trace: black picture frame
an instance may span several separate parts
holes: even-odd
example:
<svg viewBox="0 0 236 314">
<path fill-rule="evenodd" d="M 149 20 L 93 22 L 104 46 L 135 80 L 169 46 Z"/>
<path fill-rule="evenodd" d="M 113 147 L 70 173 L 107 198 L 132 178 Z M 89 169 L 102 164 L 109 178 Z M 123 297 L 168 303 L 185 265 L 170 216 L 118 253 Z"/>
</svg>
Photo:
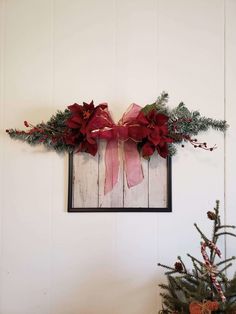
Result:
<svg viewBox="0 0 236 314">
<path fill-rule="evenodd" d="M 172 212 L 172 162 L 171 157 L 167 157 L 167 207 L 161 207 L 157 208 L 147 207 L 148 208 L 142 207 L 143 208 L 135 207 L 125 207 L 127 208 L 115 207 L 112 208 L 108 207 L 103 207 L 81 208 L 73 207 L 73 152 L 69 153 L 68 172 L 68 207 L 67 209 L 69 213 L 82 213 L 105 212 L 157 212 L 168 213 Z"/>
</svg>

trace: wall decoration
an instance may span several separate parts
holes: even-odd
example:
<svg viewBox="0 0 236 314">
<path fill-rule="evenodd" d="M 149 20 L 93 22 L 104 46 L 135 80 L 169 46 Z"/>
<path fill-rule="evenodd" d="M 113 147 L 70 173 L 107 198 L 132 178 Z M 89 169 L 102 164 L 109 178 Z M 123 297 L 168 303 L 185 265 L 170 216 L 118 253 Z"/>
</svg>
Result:
<svg viewBox="0 0 236 314">
<path fill-rule="evenodd" d="M 126 198 L 126 192 L 128 189 L 127 179 L 125 177 L 124 164 L 121 157 L 120 164 L 121 168 L 120 173 L 120 177 L 116 186 L 111 192 L 104 194 L 105 181 L 103 177 L 104 173 L 102 168 L 99 176 L 99 165 L 103 166 L 103 160 L 96 159 L 91 161 L 84 155 L 74 153 L 70 153 L 69 158 L 69 175 L 68 198 L 68 212 L 106 212 L 108 211 L 113 212 L 117 211 L 122 212 L 141 212 L 145 211 L 154 212 L 172 212 L 172 195 L 171 190 L 172 186 L 171 181 L 171 157 L 165 158 L 167 159 L 160 158 L 156 155 L 152 157 L 153 159 L 153 163 L 148 163 L 148 172 L 147 177 L 149 177 L 147 184 L 150 188 L 145 187 L 139 194 L 135 190 L 139 185 L 132 188 L 134 191 L 134 197 L 140 197 L 141 201 L 133 202 L 133 197 L 130 203 L 128 196 Z M 88 178 L 89 182 L 86 182 L 85 176 L 91 166 L 92 161 L 92 170 L 94 174 Z M 92 191 L 95 191 L 94 186 L 98 186 L 98 191 L 96 190 L 97 195 L 93 195 Z M 151 183 L 155 180 L 158 183 L 154 186 L 150 187 Z M 101 153 L 103 156 L 107 153 L 103 151 Z M 158 165 L 153 169 L 152 164 Z M 100 177 L 100 184 L 96 183 Z M 120 155 L 124 152 L 120 149 Z M 81 171 L 83 175 L 81 176 Z"/>
<path fill-rule="evenodd" d="M 106 141 L 104 160 L 105 168 L 103 195 L 110 193 L 117 184 L 119 176 L 120 167 L 122 164 L 125 174 L 127 187 L 132 188 L 141 183 L 144 177 L 141 161 L 141 157 L 147 160 L 154 157 L 154 153 L 160 158 L 168 159 L 166 166 L 166 177 L 158 182 L 167 185 L 163 196 L 167 203 L 158 209 L 161 211 L 170 211 L 171 207 L 170 194 L 171 189 L 170 182 L 171 163 L 169 158 L 176 153 L 178 144 L 182 146 L 189 143 L 194 147 L 209 151 L 213 151 L 217 146 L 208 146 L 206 142 L 199 142 L 196 137 L 200 131 L 206 131 L 210 128 L 221 131 L 225 131 L 227 127 L 226 121 L 202 117 L 198 111 L 191 111 L 182 103 L 172 110 L 167 105 L 169 95 L 163 91 L 157 101 L 142 108 L 135 103 L 130 106 L 117 124 L 113 120 L 106 103 L 95 106 L 93 102 L 80 105 L 76 103 L 70 106 L 64 111 L 59 111 L 46 123 L 42 122 L 34 126 L 26 121 L 24 123 L 28 130 L 24 131 L 13 129 L 6 130 L 11 138 L 19 139 L 33 145 L 43 143 L 47 148 L 60 152 L 70 152 L 69 210 L 75 211 L 85 206 L 75 205 L 76 193 L 73 182 L 74 176 L 80 175 L 80 169 L 77 174 L 74 166 L 77 153 L 86 153 L 92 156 L 97 156 L 99 142 Z M 101 207 L 99 201 L 96 206 L 88 206 L 97 208 Z M 122 157 L 118 157 L 122 150 Z M 121 209 L 114 204 L 115 208 Z M 159 211 L 155 206 L 154 210 Z M 126 203 L 125 207 L 130 207 Z"/>
<path fill-rule="evenodd" d="M 163 308 L 160 314 L 179 313 L 188 313 L 192 314 L 203 313 L 210 313 L 215 311 L 218 313 L 236 313 L 236 275 L 231 279 L 228 278 L 225 270 L 232 266 L 231 262 L 235 260 L 235 256 L 226 259 L 220 260 L 222 255 L 217 245 L 218 240 L 226 236 L 236 237 L 232 230 L 236 228 L 234 225 L 225 225 L 221 223 L 219 211 L 219 201 L 216 201 L 216 205 L 213 211 L 207 211 L 207 218 L 211 220 L 213 224 L 213 230 L 212 237 L 208 238 L 201 230 L 196 223 L 194 224 L 201 237 L 201 249 L 202 259 L 195 258 L 193 255 L 187 254 L 191 260 L 193 268 L 192 271 L 188 270 L 180 256 L 174 266 L 170 266 L 158 264 L 167 270 L 165 274 L 168 276 L 168 284 L 161 284 L 163 301 Z M 209 249 L 209 255 L 207 251 Z"/>
</svg>

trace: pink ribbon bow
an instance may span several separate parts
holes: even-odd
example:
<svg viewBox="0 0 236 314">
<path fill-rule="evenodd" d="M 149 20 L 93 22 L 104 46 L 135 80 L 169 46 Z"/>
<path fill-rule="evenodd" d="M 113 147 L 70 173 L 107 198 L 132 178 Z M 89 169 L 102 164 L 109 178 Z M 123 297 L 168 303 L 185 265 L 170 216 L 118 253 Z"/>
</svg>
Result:
<svg viewBox="0 0 236 314">
<path fill-rule="evenodd" d="M 107 143 L 105 155 L 105 164 L 106 168 L 105 173 L 105 179 L 104 194 L 110 192 L 118 181 L 119 167 L 119 156 L 118 152 L 119 148 L 119 141 L 123 141 L 124 160 L 127 183 L 129 188 L 139 184 L 144 178 L 139 153 L 137 149 L 137 142 L 142 140 L 145 136 L 147 129 L 134 122 L 142 108 L 138 105 L 133 103 L 123 115 L 116 126 L 107 109 L 106 113 L 102 118 L 106 120 L 106 127 L 99 129 L 93 131 L 93 136 L 96 137 L 107 140 Z"/>
</svg>

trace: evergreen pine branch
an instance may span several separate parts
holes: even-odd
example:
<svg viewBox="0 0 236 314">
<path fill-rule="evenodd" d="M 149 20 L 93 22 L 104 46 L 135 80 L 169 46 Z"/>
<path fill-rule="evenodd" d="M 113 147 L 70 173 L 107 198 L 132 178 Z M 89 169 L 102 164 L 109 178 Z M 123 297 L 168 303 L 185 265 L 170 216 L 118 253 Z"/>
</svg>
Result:
<svg viewBox="0 0 236 314">
<path fill-rule="evenodd" d="M 177 134 L 181 135 L 179 138 L 179 142 L 182 142 L 183 138 L 182 136 L 194 136 L 198 135 L 198 133 L 202 131 L 206 131 L 210 128 L 219 131 L 225 131 L 228 126 L 225 120 L 218 120 L 210 118 L 205 117 L 200 115 L 199 111 L 190 111 L 182 101 L 177 107 L 171 109 L 167 107 L 168 98 L 168 94 L 166 92 L 162 92 L 162 94 L 158 97 L 156 102 L 146 105 L 141 111 L 146 115 L 152 110 L 156 110 L 160 113 L 163 113 L 169 116 L 169 129 L 173 136 L 176 134 L 177 129 Z M 175 153 L 174 148 L 170 154 L 172 155 Z M 175 131 L 174 131 L 173 127 L 176 127 Z M 177 138 L 174 139 L 178 142 Z M 170 146 L 172 150 L 172 145 L 170 145 Z"/>
<path fill-rule="evenodd" d="M 174 304 L 176 305 L 177 303 L 177 306 L 181 306 L 182 304 L 183 303 L 176 298 L 168 294 L 161 294 L 163 293 L 159 294 L 165 299 L 166 303 L 166 306 L 167 304 L 169 308 L 169 304 L 173 303 Z"/>
<path fill-rule="evenodd" d="M 177 149 L 175 144 L 173 143 L 169 144 L 168 145 L 168 150 L 169 156 L 173 156 L 177 153 Z"/>
<path fill-rule="evenodd" d="M 192 260 L 193 265 L 195 270 L 197 280 L 198 278 L 199 280 L 199 274 L 197 273 L 203 274 L 202 270 L 198 267 L 194 260 Z"/>
<path fill-rule="evenodd" d="M 229 235 L 235 237 L 236 237 L 236 234 L 229 232 L 220 232 L 222 233 L 218 233 L 217 232 L 216 237 L 219 237 L 223 235 Z"/>
<path fill-rule="evenodd" d="M 58 112 L 50 118 L 48 122 L 42 122 L 34 126 L 25 121 L 25 125 L 31 129 L 28 131 L 23 131 L 16 129 L 8 129 L 7 132 L 12 139 L 24 141 L 31 145 L 43 144 L 48 149 L 52 149 L 58 152 L 66 151 L 69 152 L 73 151 L 74 147 L 65 143 L 64 139 L 64 135 L 67 129 L 66 121 L 71 115 L 70 111 L 67 108 L 64 112 L 60 111 L 56 111 Z"/>
<path fill-rule="evenodd" d="M 222 273 L 230 267 L 232 266 L 232 263 L 227 264 L 224 268 L 223 267 L 220 271 L 219 269 L 219 274 L 221 274 Z"/>
<path fill-rule="evenodd" d="M 182 256 L 179 256 L 177 257 L 179 261 L 180 261 L 183 267 L 185 273 L 187 273 L 187 269 L 181 257 Z"/>
<path fill-rule="evenodd" d="M 213 229 L 212 242 L 216 245 L 218 238 L 216 235 L 216 233 L 218 229 L 221 224 L 220 218 L 219 215 L 219 200 L 216 200 L 216 204 L 214 209 L 215 213 L 215 217 L 213 225 Z M 212 249 L 214 248 L 210 248 L 210 260 L 211 264 L 214 264 L 216 253 L 215 255 L 215 250 Z"/>
<path fill-rule="evenodd" d="M 157 107 L 160 106 L 165 107 L 167 105 L 169 98 L 169 96 L 167 92 L 163 91 L 159 97 L 157 99 L 155 103 Z"/>
<path fill-rule="evenodd" d="M 181 277 L 182 280 L 187 282 L 191 284 L 192 285 L 197 285 L 198 283 L 198 279 L 194 276 L 185 276 Z"/>
<path fill-rule="evenodd" d="M 221 222 L 219 212 L 219 200 L 216 200 L 216 204 L 214 208 L 215 213 L 216 217 L 215 221 L 216 223 L 216 227 L 217 229 L 220 225 L 221 227 Z"/>
<path fill-rule="evenodd" d="M 196 111 L 191 112 L 185 105 L 184 103 L 180 103 L 176 108 L 172 109 L 169 113 L 170 117 L 169 126 L 170 130 L 173 130 L 173 125 L 177 129 L 179 134 L 192 137 L 198 135 L 198 133 L 202 131 L 206 131 L 210 128 L 214 129 L 218 131 L 225 131 L 228 126 L 225 120 L 217 120 L 200 116 L 200 112 Z M 182 141 L 180 136 L 180 142 Z"/>
<path fill-rule="evenodd" d="M 222 225 L 217 227 L 219 228 L 217 229 L 226 228 L 231 228 L 235 229 L 236 227 L 235 225 Z"/>
<path fill-rule="evenodd" d="M 201 265 L 202 267 L 203 263 L 204 262 L 202 262 L 190 254 L 188 252 L 187 256 L 189 256 L 192 260 L 193 261 L 194 261 Z"/>
<path fill-rule="evenodd" d="M 165 284 L 160 284 L 158 285 L 161 289 L 166 290 L 170 289 L 169 288 L 169 286 Z"/>
<path fill-rule="evenodd" d="M 234 256 L 231 257 L 220 262 L 216 264 L 217 267 L 221 265 L 236 259 L 236 257 Z"/>
<path fill-rule="evenodd" d="M 167 115 L 169 115 L 169 109 L 167 107 L 167 103 L 169 98 L 168 93 L 167 94 L 164 90 L 158 98 L 157 98 L 156 102 L 147 105 L 140 110 L 146 115 L 151 111 L 153 110 L 157 110 L 159 113 L 163 113 Z"/>
<path fill-rule="evenodd" d="M 177 272 L 175 269 L 175 268 L 169 266 L 159 263 L 157 265 L 164 268 Z"/>
<path fill-rule="evenodd" d="M 194 223 L 194 225 L 197 230 L 200 234 L 203 240 L 207 243 L 211 242 L 209 240 L 200 229 L 196 223 Z"/>
<path fill-rule="evenodd" d="M 212 279 L 205 264 L 190 254 L 187 254 L 191 259 L 193 267 L 192 272 L 185 271 L 184 264 L 181 274 L 181 276 L 174 277 L 174 275 L 168 276 L 169 284 L 165 286 L 166 295 L 162 302 L 165 306 L 165 310 L 170 311 L 170 313 L 176 312 L 185 314 L 189 313 L 189 304 L 194 300 L 201 303 L 205 300 L 210 300 L 219 302 L 220 306 L 219 310 L 215 312 L 219 314 L 230 313 L 236 310 L 236 273 L 232 280 L 228 279 L 224 271 L 233 265 L 231 262 L 236 258 L 233 256 L 221 261 L 216 264 L 214 262 L 216 256 L 214 246 L 210 245 L 210 241 L 197 225 L 195 223 L 195 226 L 201 237 L 208 245 L 208 248 L 212 254 L 212 261 L 211 266 L 215 265 L 218 269 L 218 270 L 215 274 L 217 280 L 222 289 L 222 291 L 226 298 L 226 302 L 223 303 L 217 290 L 213 284 Z M 219 230 L 222 228 L 219 212 L 219 202 L 217 201 L 214 209 L 215 213 L 209 212 L 208 218 L 214 220 L 214 224 L 212 237 L 212 241 L 215 245 L 218 239 Z M 224 267 L 219 270 L 220 266 Z M 168 299 L 168 295 L 172 296 Z"/>
<path fill-rule="evenodd" d="M 177 273 L 177 271 L 175 270 L 171 271 L 169 271 L 165 272 L 165 275 L 171 275 L 175 273 Z"/>
</svg>

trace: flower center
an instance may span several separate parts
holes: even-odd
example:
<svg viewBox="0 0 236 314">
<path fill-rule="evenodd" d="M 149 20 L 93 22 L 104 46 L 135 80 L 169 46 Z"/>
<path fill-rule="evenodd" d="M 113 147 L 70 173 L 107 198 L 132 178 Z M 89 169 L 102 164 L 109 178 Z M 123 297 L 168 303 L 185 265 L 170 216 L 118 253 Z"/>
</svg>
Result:
<svg viewBox="0 0 236 314">
<path fill-rule="evenodd" d="M 88 111 L 84 111 L 83 113 L 83 117 L 84 119 L 88 119 L 90 116 L 90 112 Z"/>
<path fill-rule="evenodd" d="M 154 128 L 155 125 L 154 122 L 150 122 L 147 126 L 149 128 Z"/>
</svg>

